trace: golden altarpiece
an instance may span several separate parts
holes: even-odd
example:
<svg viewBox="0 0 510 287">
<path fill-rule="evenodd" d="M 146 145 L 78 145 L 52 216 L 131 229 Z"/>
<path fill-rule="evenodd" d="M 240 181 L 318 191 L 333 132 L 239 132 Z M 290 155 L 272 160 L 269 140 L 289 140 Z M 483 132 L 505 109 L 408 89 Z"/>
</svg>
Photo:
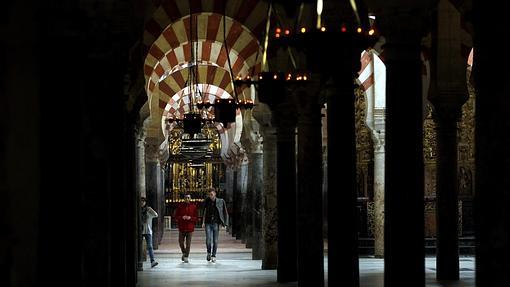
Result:
<svg viewBox="0 0 510 287">
<path fill-rule="evenodd" d="M 166 183 L 167 189 L 165 193 L 165 200 L 167 208 L 167 214 L 171 215 L 174 209 L 178 203 L 183 201 L 184 194 L 191 194 L 191 202 L 200 203 L 205 199 L 208 191 L 212 188 L 217 190 L 224 184 L 225 178 L 225 166 L 220 156 L 221 146 L 221 142 L 217 128 L 212 125 L 205 125 L 202 129 L 202 133 L 195 135 L 192 140 L 184 133 L 182 128 L 176 127 L 170 131 L 169 142 L 169 152 L 170 156 L 167 164 L 166 175 Z"/>
</svg>

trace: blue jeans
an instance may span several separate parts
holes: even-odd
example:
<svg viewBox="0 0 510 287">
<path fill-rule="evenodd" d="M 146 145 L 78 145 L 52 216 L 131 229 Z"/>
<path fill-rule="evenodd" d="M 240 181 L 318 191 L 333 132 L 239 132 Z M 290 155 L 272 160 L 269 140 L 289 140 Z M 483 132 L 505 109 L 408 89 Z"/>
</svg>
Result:
<svg viewBox="0 0 510 287">
<path fill-rule="evenodd" d="M 207 253 L 213 255 L 211 256 L 216 256 L 217 246 L 218 242 L 219 228 L 219 224 L 212 223 L 208 223 L 206 224 L 205 225 L 206 237 L 206 241 Z M 212 253 L 211 251 L 212 248 Z"/>
<path fill-rule="evenodd" d="M 152 234 L 143 234 L 144 239 L 145 238 L 147 245 L 147 249 L 149 253 L 151 263 L 155 260 L 154 257 L 153 247 L 152 238 Z"/>
</svg>

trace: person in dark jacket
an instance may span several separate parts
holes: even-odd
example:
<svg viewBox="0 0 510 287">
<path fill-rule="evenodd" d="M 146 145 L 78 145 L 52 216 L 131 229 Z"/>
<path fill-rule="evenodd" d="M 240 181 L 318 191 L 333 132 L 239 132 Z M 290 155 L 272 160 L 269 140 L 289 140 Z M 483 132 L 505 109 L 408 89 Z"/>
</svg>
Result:
<svg viewBox="0 0 510 287">
<path fill-rule="evenodd" d="M 204 218 L 202 226 L 203 228 L 205 224 L 206 237 L 207 261 L 216 262 L 216 255 L 218 243 L 219 228 L 220 224 L 224 227 L 228 225 L 228 214 L 226 204 L 224 200 L 216 197 L 216 192 L 214 189 L 210 189 L 208 196 L 204 203 Z"/>
<path fill-rule="evenodd" d="M 174 216 L 177 220 L 179 232 L 179 243 L 182 253 L 181 261 L 188 263 L 189 259 L 190 248 L 192 236 L 198 218 L 198 214 L 196 205 L 190 202 L 191 197 L 188 193 L 184 197 L 185 201 L 180 204 L 177 208 Z"/>
</svg>

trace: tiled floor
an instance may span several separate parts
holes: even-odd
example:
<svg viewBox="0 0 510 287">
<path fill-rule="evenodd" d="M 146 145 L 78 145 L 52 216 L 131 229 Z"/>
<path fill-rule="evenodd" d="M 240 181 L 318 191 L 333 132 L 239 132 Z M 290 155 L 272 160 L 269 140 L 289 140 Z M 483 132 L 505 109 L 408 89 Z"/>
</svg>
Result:
<svg viewBox="0 0 510 287">
<path fill-rule="evenodd" d="M 251 260 L 251 250 L 245 248 L 241 242 L 234 239 L 224 231 L 221 234 L 216 264 L 205 261 L 205 247 L 203 230 L 196 230 L 192 245 L 192 249 L 190 257 L 190 263 L 182 263 L 180 259 L 181 255 L 177 245 L 176 231 L 167 233 L 156 255 L 159 265 L 151 269 L 148 262 L 144 262 L 144 270 L 138 273 L 139 287 L 186 286 L 259 286 L 267 287 L 274 286 L 297 286 L 297 283 L 281 284 L 276 283 L 276 270 L 261 270 L 261 260 Z M 434 287 L 474 287 L 474 259 L 470 257 L 462 257 L 460 263 L 460 282 L 448 282 L 438 283 L 435 279 L 435 258 L 426 258 L 426 272 L 427 286 Z M 360 258 L 360 287 L 375 287 L 383 286 L 383 259 Z M 327 258 L 325 258 L 325 269 L 327 272 Z"/>
</svg>

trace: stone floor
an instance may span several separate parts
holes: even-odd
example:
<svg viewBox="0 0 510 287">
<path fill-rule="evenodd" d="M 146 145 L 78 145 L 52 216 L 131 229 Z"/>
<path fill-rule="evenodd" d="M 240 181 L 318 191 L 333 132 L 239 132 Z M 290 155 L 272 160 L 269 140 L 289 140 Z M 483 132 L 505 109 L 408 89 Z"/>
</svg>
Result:
<svg viewBox="0 0 510 287">
<path fill-rule="evenodd" d="M 172 230 L 166 234 L 156 254 L 159 265 L 151 269 L 148 261 L 144 263 L 144 270 L 138 273 L 139 282 L 138 286 L 143 287 L 178 286 L 262 286 L 266 287 L 273 286 L 297 286 L 297 283 L 280 284 L 276 283 L 276 270 L 261 270 L 261 260 L 251 260 L 251 249 L 246 249 L 240 241 L 234 239 L 223 230 L 221 234 L 216 263 L 210 263 L 205 260 L 205 248 L 203 230 L 197 230 L 194 235 L 190 257 L 190 263 L 182 263 L 180 259 L 181 255 L 177 245 L 177 239 L 176 232 Z M 474 287 L 474 257 L 462 257 L 460 261 L 460 282 L 435 282 L 435 258 L 426 258 L 426 272 L 427 286 L 434 287 Z M 383 286 L 383 274 L 384 264 L 382 259 L 366 258 L 360 258 L 360 286 L 365 287 Z M 324 261 L 327 272 L 327 256 Z M 327 285 L 327 277 L 325 280 Z"/>
</svg>

